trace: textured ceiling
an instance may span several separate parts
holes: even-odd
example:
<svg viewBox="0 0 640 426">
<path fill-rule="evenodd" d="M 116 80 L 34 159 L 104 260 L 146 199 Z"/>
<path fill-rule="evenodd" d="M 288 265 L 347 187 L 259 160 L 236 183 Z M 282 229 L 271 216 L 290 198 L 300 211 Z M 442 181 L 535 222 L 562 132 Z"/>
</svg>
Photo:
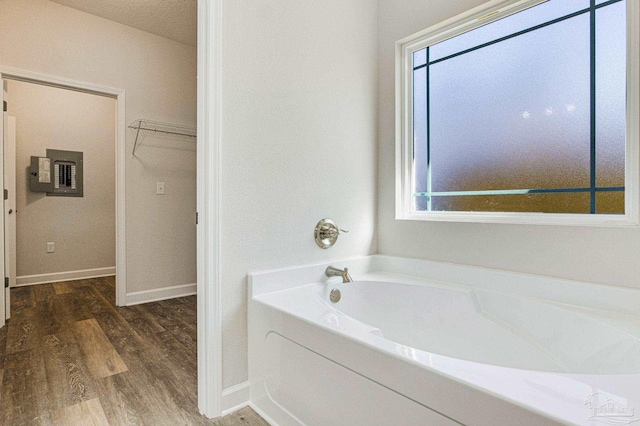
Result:
<svg viewBox="0 0 640 426">
<path fill-rule="evenodd" d="M 51 0 L 51 1 L 94 15 L 129 26 L 192 46 L 196 46 L 197 36 L 197 0 Z"/>
</svg>

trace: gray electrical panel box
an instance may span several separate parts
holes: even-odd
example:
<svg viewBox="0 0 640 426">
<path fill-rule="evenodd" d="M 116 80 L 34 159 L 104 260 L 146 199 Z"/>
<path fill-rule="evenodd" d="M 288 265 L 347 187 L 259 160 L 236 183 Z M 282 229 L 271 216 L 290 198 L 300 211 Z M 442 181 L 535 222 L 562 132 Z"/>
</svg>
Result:
<svg viewBox="0 0 640 426">
<path fill-rule="evenodd" d="M 47 149 L 47 157 L 31 157 L 30 184 L 31 191 L 36 192 L 46 192 L 48 196 L 60 196 L 83 197 L 83 153 L 79 152 Z"/>
<path fill-rule="evenodd" d="M 66 151 L 51 149 L 47 149 L 47 157 L 51 158 L 53 169 L 53 190 L 46 193 L 49 196 L 60 196 L 83 197 L 83 152 Z"/>
<path fill-rule="evenodd" d="M 53 176 L 53 164 L 50 158 L 31 156 L 30 177 L 29 175 L 30 190 L 33 192 L 48 192 L 53 191 L 54 187 Z"/>
</svg>

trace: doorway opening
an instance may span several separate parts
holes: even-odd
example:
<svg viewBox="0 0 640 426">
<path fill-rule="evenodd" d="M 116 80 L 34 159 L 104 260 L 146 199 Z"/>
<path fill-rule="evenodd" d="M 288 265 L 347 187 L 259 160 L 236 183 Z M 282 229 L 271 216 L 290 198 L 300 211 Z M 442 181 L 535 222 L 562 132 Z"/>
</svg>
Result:
<svg viewBox="0 0 640 426">
<path fill-rule="evenodd" d="M 219 66 L 221 55 L 222 1 L 198 2 L 198 77 L 197 200 L 199 218 L 197 250 L 198 328 L 198 399 L 200 411 L 211 417 L 219 416 L 222 410 L 222 316 L 220 288 L 220 252 L 218 211 L 220 203 L 220 189 L 219 138 L 221 71 Z M 173 121 L 171 114 L 149 117 L 133 115 L 125 119 L 125 90 L 76 81 L 50 75 L 36 73 L 0 65 L 0 77 L 58 87 L 117 98 L 116 211 L 116 280 L 117 286 L 116 303 L 121 306 L 127 303 L 127 274 L 132 288 L 140 293 L 146 292 L 146 288 L 133 288 L 139 276 L 132 261 L 127 269 L 125 219 L 125 162 L 130 163 L 131 149 L 125 149 L 125 134 L 133 132 L 126 127 L 136 118 L 148 118 Z M 11 65 L 42 70 L 54 74 L 63 75 L 73 68 L 73 62 L 62 68 L 34 65 L 28 60 Z M 137 95 L 124 79 L 97 79 L 131 91 L 129 97 Z M 31 50 L 32 42 L 19 57 L 39 57 L 38 65 L 43 63 L 37 49 Z M 182 89 L 168 88 L 169 92 L 179 100 Z M 140 110 L 140 103 L 137 99 L 130 104 L 129 111 Z M 68 36 L 67 45 L 74 42 L 75 29 L 70 36 L 64 32 L 61 37 Z M 38 47 L 44 54 L 47 50 L 46 37 L 42 37 L 43 47 Z M 149 246 L 142 240 L 136 245 L 149 252 Z M 4 312 L 0 311 L 0 328 L 5 322 Z M 137 195 L 130 190 L 128 194 L 132 200 L 138 200 Z M 173 111 L 180 106 L 175 102 L 168 107 Z M 135 225 L 130 224 L 129 231 L 136 231 Z M 80 77 L 87 81 L 94 81 L 91 77 Z M 0 267 L 4 274 L 4 263 L 0 261 Z M 162 83 L 168 80 L 160 73 Z M 73 71 L 71 75 L 87 75 Z M 20 39 L 21 32 L 17 31 L 16 39 Z M 135 234 L 128 239 L 135 242 Z M 0 180 L 4 176 L 0 169 Z M 173 188 L 167 185 L 167 192 Z M 0 251 L 5 248 L 0 243 Z M 123 72 L 128 75 L 129 69 Z M 182 117 L 181 121 L 189 121 Z M 166 222 L 161 225 L 167 227 Z"/>
<path fill-rule="evenodd" d="M 5 280 L 5 290 L 1 296 L 0 326 L 10 317 L 11 288 L 39 284 L 105 277 L 105 285 L 112 287 L 111 296 L 116 304 L 123 304 L 126 291 L 124 220 L 124 91 L 111 89 L 15 70 L 0 72 L 3 85 L 3 140 L 2 185 L 4 189 L 2 264 Z"/>
<path fill-rule="evenodd" d="M 111 276 L 115 276 L 115 180 L 116 102 L 114 98 L 5 78 L 8 124 L 4 142 L 5 190 L 5 266 L 10 288 Z"/>
</svg>

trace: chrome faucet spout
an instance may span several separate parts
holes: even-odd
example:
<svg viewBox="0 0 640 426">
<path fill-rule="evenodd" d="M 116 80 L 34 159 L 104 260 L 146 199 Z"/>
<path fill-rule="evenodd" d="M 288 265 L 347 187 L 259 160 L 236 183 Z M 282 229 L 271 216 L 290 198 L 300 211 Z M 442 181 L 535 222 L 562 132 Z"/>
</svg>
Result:
<svg viewBox="0 0 640 426">
<path fill-rule="evenodd" d="M 338 276 L 342 278 L 343 279 L 343 283 L 348 283 L 353 282 L 352 278 L 348 272 L 348 268 L 345 267 L 344 270 L 340 269 L 330 266 L 328 266 L 325 271 L 326 276 L 329 277 Z"/>
</svg>

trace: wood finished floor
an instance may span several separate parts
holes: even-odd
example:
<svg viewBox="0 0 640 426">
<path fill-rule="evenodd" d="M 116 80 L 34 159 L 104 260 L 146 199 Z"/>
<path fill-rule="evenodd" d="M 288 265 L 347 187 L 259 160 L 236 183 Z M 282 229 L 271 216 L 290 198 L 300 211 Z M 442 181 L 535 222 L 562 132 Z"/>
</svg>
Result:
<svg viewBox="0 0 640 426">
<path fill-rule="evenodd" d="M 0 425 L 212 425 L 219 426 L 252 425 L 266 426 L 266 422 L 248 407 L 222 419 L 210 420 L 200 415 L 197 408 L 196 297 L 192 296 L 123 308 L 115 307 L 115 283 L 113 277 L 107 277 L 15 288 L 11 290 L 11 319 L 0 331 Z"/>
</svg>

